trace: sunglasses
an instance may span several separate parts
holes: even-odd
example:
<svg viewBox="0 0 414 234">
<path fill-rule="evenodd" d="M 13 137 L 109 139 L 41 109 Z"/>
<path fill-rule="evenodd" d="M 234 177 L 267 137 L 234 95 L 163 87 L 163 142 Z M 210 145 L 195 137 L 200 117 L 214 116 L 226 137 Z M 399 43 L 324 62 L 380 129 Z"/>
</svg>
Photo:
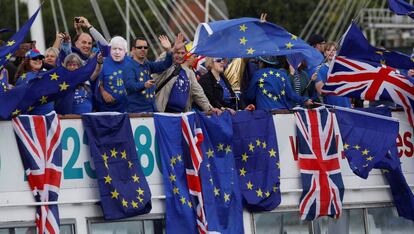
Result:
<svg viewBox="0 0 414 234">
<path fill-rule="evenodd" d="M 31 58 L 31 60 L 43 60 L 43 58 L 41 57 L 35 57 Z"/>
<path fill-rule="evenodd" d="M 216 58 L 214 59 L 213 60 L 213 61 L 219 63 L 224 62 L 224 59 L 220 58 Z"/>
<path fill-rule="evenodd" d="M 136 49 L 148 49 L 148 46 L 135 46 Z"/>
</svg>

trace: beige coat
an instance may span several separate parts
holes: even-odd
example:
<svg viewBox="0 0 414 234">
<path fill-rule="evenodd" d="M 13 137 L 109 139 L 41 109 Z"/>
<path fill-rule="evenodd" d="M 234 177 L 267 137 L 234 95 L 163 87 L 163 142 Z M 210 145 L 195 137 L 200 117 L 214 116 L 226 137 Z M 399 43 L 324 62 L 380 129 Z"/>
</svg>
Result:
<svg viewBox="0 0 414 234">
<path fill-rule="evenodd" d="M 189 80 L 190 86 L 189 84 L 190 89 L 189 98 L 187 102 L 185 110 L 186 112 L 191 110 L 191 106 L 194 101 L 203 111 L 207 111 L 213 108 L 206 97 L 202 88 L 199 84 L 195 76 L 194 72 L 185 66 L 181 66 L 185 71 Z M 156 107 L 159 112 L 164 112 L 168 103 L 169 98 L 171 90 L 178 76 L 174 76 L 156 95 Z M 175 68 L 176 67 L 172 66 L 160 74 L 153 74 L 154 80 L 157 87 L 172 74 Z"/>
</svg>

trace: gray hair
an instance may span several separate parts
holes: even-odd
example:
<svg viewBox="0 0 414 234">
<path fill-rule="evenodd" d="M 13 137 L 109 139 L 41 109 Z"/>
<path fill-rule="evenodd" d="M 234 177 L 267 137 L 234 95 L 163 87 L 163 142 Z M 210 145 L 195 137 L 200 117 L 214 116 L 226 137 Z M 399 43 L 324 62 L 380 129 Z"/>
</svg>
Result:
<svg viewBox="0 0 414 234">
<path fill-rule="evenodd" d="M 82 60 L 79 56 L 79 55 L 75 53 L 73 53 L 69 54 L 64 60 L 63 65 L 66 69 L 68 63 L 71 62 L 75 62 L 79 64 L 79 66 L 82 66 L 83 65 L 83 61 Z"/>
<path fill-rule="evenodd" d="M 123 37 L 119 36 L 116 36 L 114 37 L 110 40 L 109 45 L 112 46 L 116 44 L 117 45 L 121 46 L 121 48 L 123 48 L 126 52 L 127 50 L 127 42 Z"/>
</svg>

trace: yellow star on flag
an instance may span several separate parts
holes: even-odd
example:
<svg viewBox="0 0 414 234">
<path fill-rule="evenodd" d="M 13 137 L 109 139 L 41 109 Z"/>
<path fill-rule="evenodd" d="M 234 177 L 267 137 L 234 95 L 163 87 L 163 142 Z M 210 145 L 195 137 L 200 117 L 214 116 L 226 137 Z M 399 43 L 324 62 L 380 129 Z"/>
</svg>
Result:
<svg viewBox="0 0 414 234">
<path fill-rule="evenodd" d="M 176 181 L 176 176 L 172 174 L 170 174 L 169 179 L 171 182 Z"/>
<path fill-rule="evenodd" d="M 133 164 L 131 161 L 128 161 L 128 168 L 132 168 Z"/>
<path fill-rule="evenodd" d="M 186 201 L 185 197 L 182 196 L 180 200 L 183 205 L 184 203 L 185 205 Z"/>
<path fill-rule="evenodd" d="M 175 186 L 173 189 L 173 193 L 175 194 L 179 194 L 179 188 Z"/>
<path fill-rule="evenodd" d="M 347 150 L 349 149 L 349 144 L 345 143 L 343 146 L 344 149 Z"/>
<path fill-rule="evenodd" d="M 111 157 L 115 157 L 116 158 L 118 153 L 115 148 L 114 148 L 110 150 L 111 154 Z"/>
<path fill-rule="evenodd" d="M 359 150 L 361 147 L 359 145 L 356 145 L 352 147 L 355 148 L 357 150 Z"/>
<path fill-rule="evenodd" d="M 268 150 L 270 157 L 276 157 L 276 152 L 273 148 L 269 151 Z"/>
<path fill-rule="evenodd" d="M 267 73 L 263 73 L 262 76 L 266 78 L 267 78 L 268 74 L 267 76 Z"/>
<path fill-rule="evenodd" d="M 192 207 L 192 202 L 190 201 L 188 201 L 187 204 L 191 209 Z"/>
<path fill-rule="evenodd" d="M 177 156 L 177 160 L 181 162 L 182 161 L 182 157 L 179 153 Z"/>
<path fill-rule="evenodd" d="M 230 201 L 230 194 L 228 194 L 224 193 L 224 201 L 226 202 Z"/>
<path fill-rule="evenodd" d="M 297 40 L 297 36 L 292 34 L 291 35 L 291 40 Z"/>
<path fill-rule="evenodd" d="M 58 80 L 59 76 L 59 74 L 58 76 L 56 72 L 53 72 L 55 73 L 48 75 L 50 76 L 50 80 Z"/>
<path fill-rule="evenodd" d="M 249 151 L 252 151 L 253 153 L 255 146 L 251 143 L 247 146 L 249 146 Z"/>
<path fill-rule="evenodd" d="M 273 71 L 269 71 L 269 75 L 273 75 L 275 73 Z"/>
<path fill-rule="evenodd" d="M 261 144 L 261 143 L 260 139 L 257 139 L 256 142 L 256 146 L 260 146 Z"/>
<path fill-rule="evenodd" d="M 267 90 L 265 89 L 262 90 L 263 94 L 267 94 Z"/>
<path fill-rule="evenodd" d="M 217 150 L 219 151 L 223 151 L 224 149 L 224 145 L 220 143 L 219 145 L 218 143 Z"/>
<path fill-rule="evenodd" d="M 15 44 L 15 40 L 11 40 L 13 41 L 7 41 L 7 46 L 11 46 Z"/>
<path fill-rule="evenodd" d="M 119 194 L 116 189 L 113 191 L 111 191 L 111 198 L 114 199 L 114 198 L 118 199 Z"/>
<path fill-rule="evenodd" d="M 12 111 L 12 116 L 16 116 L 20 114 L 21 112 L 21 110 L 17 109 L 13 112 Z"/>
<path fill-rule="evenodd" d="M 227 154 L 232 151 L 230 145 L 227 145 L 225 149 L 226 154 Z"/>
<path fill-rule="evenodd" d="M 46 104 L 47 102 L 47 96 L 42 96 L 40 100 L 38 100 L 42 103 L 40 104 Z"/>
<path fill-rule="evenodd" d="M 29 106 L 27 110 L 27 112 L 29 112 L 33 110 L 35 108 L 33 106 Z"/>
<path fill-rule="evenodd" d="M 267 147 L 267 143 L 265 141 L 262 143 L 262 147 L 265 149 Z"/>
<path fill-rule="evenodd" d="M 374 159 L 372 158 L 374 157 L 370 156 L 365 159 L 368 161 L 372 161 Z"/>
<path fill-rule="evenodd" d="M 134 182 L 138 182 L 139 184 L 139 180 L 140 178 L 135 174 L 130 178 L 132 178 Z"/>
<path fill-rule="evenodd" d="M 277 168 L 281 169 L 280 168 L 280 162 L 277 162 L 276 164 Z"/>
<path fill-rule="evenodd" d="M 259 83 L 259 87 L 262 88 L 264 87 L 264 84 L 263 83 Z"/>
<path fill-rule="evenodd" d="M 273 192 L 275 192 L 279 189 L 278 188 L 277 186 L 273 186 Z"/>
<path fill-rule="evenodd" d="M 268 190 L 266 193 L 265 191 L 265 196 L 268 197 L 270 196 L 270 192 Z"/>
<path fill-rule="evenodd" d="M 175 165 L 176 163 L 176 159 L 177 161 L 176 157 L 173 156 L 170 160 L 171 162 L 171 166 Z"/>
<path fill-rule="evenodd" d="M 104 177 L 105 181 L 105 184 L 108 184 L 106 183 L 111 184 L 112 179 L 109 174 L 108 175 Z"/>
<path fill-rule="evenodd" d="M 59 84 L 60 90 L 61 91 L 67 90 L 67 88 L 71 85 L 69 85 L 64 81 L 63 83 Z"/>
<path fill-rule="evenodd" d="M 285 90 L 282 90 L 281 93 L 281 95 L 285 95 Z M 282 79 L 283 79 L 283 78 L 282 77 Z"/>
<path fill-rule="evenodd" d="M 138 203 L 133 200 L 131 202 L 132 207 L 134 208 L 138 208 Z"/>
<path fill-rule="evenodd" d="M 238 171 L 240 171 L 240 176 L 245 176 L 246 174 L 246 170 L 243 168 L 245 167 L 242 168 Z"/>
<path fill-rule="evenodd" d="M 380 54 L 378 55 L 383 55 L 383 52 L 381 51 L 377 51 L 374 53 Z"/>
<path fill-rule="evenodd" d="M 263 193 L 261 189 L 259 188 L 260 189 L 256 190 L 257 196 L 259 197 L 263 197 Z"/>
<path fill-rule="evenodd" d="M 6 60 L 9 60 L 12 56 L 11 52 L 10 54 L 9 52 L 6 56 Z"/>
<path fill-rule="evenodd" d="M 239 30 L 241 31 L 246 32 L 247 28 L 248 27 L 244 24 L 243 24 L 239 26 Z"/>
<path fill-rule="evenodd" d="M 369 151 L 366 149 L 360 153 L 362 153 L 362 155 L 368 155 Z"/>
<path fill-rule="evenodd" d="M 247 54 L 251 54 L 251 55 L 256 51 L 251 47 L 247 49 Z"/>
<path fill-rule="evenodd" d="M 125 207 L 128 207 L 128 203 L 123 197 L 122 201 L 122 205 Z"/>
<path fill-rule="evenodd" d="M 121 158 L 123 159 L 127 159 L 126 149 L 125 151 L 124 149 L 121 153 Z"/>
<path fill-rule="evenodd" d="M 264 78 L 260 78 L 259 81 L 259 83 L 263 83 L 264 82 Z"/>
<path fill-rule="evenodd" d="M 248 40 L 247 41 L 246 37 L 243 37 L 238 40 L 240 40 L 240 44 L 245 45 Z"/>
<path fill-rule="evenodd" d="M 290 42 L 289 42 L 285 44 L 287 49 L 291 49 L 294 45 Z"/>
<path fill-rule="evenodd" d="M 252 190 L 253 186 L 254 185 L 250 182 L 252 181 L 250 181 L 246 184 L 248 189 L 251 190 Z"/>
<path fill-rule="evenodd" d="M 248 156 L 246 152 L 242 154 L 242 161 L 247 162 Z"/>
<path fill-rule="evenodd" d="M 108 157 L 106 153 L 106 151 L 102 156 L 103 160 L 106 161 L 107 161 Z"/>
<path fill-rule="evenodd" d="M 213 157 L 214 153 L 214 152 L 210 147 L 209 149 L 206 153 L 208 157 L 209 158 Z"/>
<path fill-rule="evenodd" d="M 277 72 L 275 75 L 276 77 L 280 77 L 280 73 Z"/>
<path fill-rule="evenodd" d="M 220 194 L 220 189 L 216 187 L 214 187 L 214 194 L 215 196 L 219 196 Z"/>
<path fill-rule="evenodd" d="M 138 197 L 136 198 L 140 201 L 139 202 L 143 204 L 143 201 L 144 199 L 140 197 Z"/>
<path fill-rule="evenodd" d="M 139 186 L 138 190 L 136 190 L 138 194 L 139 195 L 143 195 L 144 194 L 144 190 L 142 190 Z"/>
</svg>

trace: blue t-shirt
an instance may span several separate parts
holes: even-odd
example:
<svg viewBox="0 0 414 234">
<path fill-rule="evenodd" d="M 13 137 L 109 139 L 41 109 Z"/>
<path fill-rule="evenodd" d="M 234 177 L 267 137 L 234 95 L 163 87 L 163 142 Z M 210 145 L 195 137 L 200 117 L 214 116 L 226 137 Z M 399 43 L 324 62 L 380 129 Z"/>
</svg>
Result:
<svg viewBox="0 0 414 234">
<path fill-rule="evenodd" d="M 49 113 L 54 110 L 54 102 L 49 102 L 44 104 L 36 106 L 36 107 L 28 112 L 25 112 L 25 114 L 36 115 L 44 115 Z M 22 85 L 28 83 L 29 83 L 29 81 L 34 79 L 40 76 L 38 72 L 28 72 L 21 75 L 16 82 L 16 86 Z"/>
<path fill-rule="evenodd" d="M 92 95 L 91 90 L 88 89 L 83 86 L 80 86 L 74 90 L 73 102 L 72 113 L 75 114 L 80 114 L 92 112 Z"/>
<path fill-rule="evenodd" d="M 256 109 L 261 110 L 286 109 L 290 109 L 290 102 L 302 103 L 308 99 L 307 97 L 302 97 L 296 94 L 291 85 L 289 79 L 290 79 L 285 70 L 272 68 L 263 68 L 255 72 L 253 77 L 249 84 L 249 86 L 246 93 L 246 97 L 250 100 L 256 100 Z"/>
<path fill-rule="evenodd" d="M 223 91 L 223 97 L 224 101 L 228 104 L 231 103 L 231 94 L 225 83 L 223 79 L 220 79 L 219 81 L 219 85 L 222 87 Z"/>
<path fill-rule="evenodd" d="M 351 98 L 338 96 L 328 95 L 324 95 L 323 98 L 324 103 L 326 104 L 338 106 L 351 108 L 351 104 L 350 99 Z M 316 82 L 322 81 L 324 84 L 327 80 L 329 65 L 326 63 L 320 67 L 317 77 L 317 78 L 315 82 L 318 83 Z"/>
<path fill-rule="evenodd" d="M 167 109 L 169 109 L 176 112 L 182 112 L 185 110 L 189 96 L 190 87 L 189 82 L 189 80 L 186 73 L 182 68 L 172 88 L 167 106 Z"/>
<path fill-rule="evenodd" d="M 104 62 L 102 70 L 99 76 L 99 80 L 103 85 L 104 89 L 115 99 L 115 103 L 106 103 L 103 99 L 99 90 L 97 90 L 98 107 L 100 111 L 112 111 L 125 112 L 127 104 L 127 93 L 124 82 L 125 82 L 128 71 L 125 67 L 129 64 L 124 60 L 121 62 L 117 62 L 113 61 L 111 57 L 107 57 Z"/>
</svg>

